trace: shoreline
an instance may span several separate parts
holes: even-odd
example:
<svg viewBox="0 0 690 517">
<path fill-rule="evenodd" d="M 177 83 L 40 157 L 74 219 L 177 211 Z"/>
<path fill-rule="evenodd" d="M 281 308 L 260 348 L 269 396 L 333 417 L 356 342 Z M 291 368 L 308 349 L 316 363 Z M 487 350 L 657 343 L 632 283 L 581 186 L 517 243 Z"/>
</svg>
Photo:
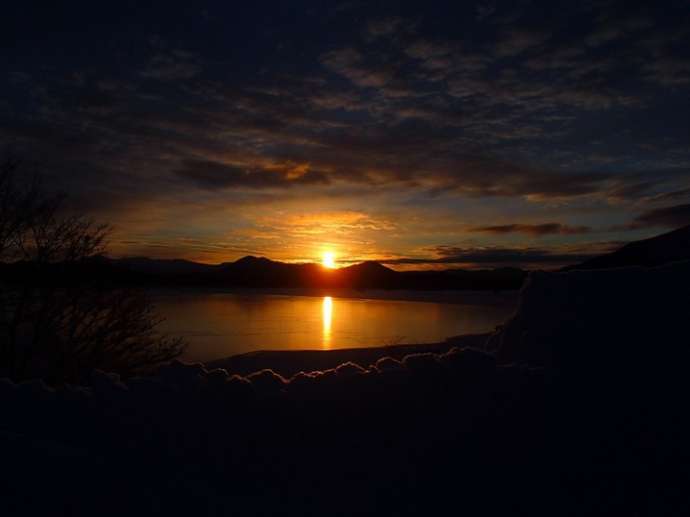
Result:
<svg viewBox="0 0 690 517">
<path fill-rule="evenodd" d="M 203 363 L 207 369 L 224 369 L 230 374 L 247 375 L 265 369 L 270 369 L 288 379 L 301 371 L 307 372 L 331 369 L 347 362 L 352 362 L 366 368 L 381 358 L 386 356 L 401 360 L 405 355 L 425 352 L 444 353 L 454 347 L 469 347 L 483 349 L 491 333 L 482 333 L 451 337 L 442 342 L 422 344 L 412 344 L 359 348 L 348 348 L 329 350 L 261 350 L 239 354 Z"/>
</svg>

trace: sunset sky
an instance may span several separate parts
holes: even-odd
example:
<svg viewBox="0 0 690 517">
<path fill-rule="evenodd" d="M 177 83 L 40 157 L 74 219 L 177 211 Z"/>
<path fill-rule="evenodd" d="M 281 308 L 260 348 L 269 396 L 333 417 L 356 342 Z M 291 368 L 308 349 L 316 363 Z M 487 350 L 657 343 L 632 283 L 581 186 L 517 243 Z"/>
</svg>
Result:
<svg viewBox="0 0 690 517">
<path fill-rule="evenodd" d="M 646 8 L 611 1 L 553 2 L 324 2 L 193 2 L 180 3 L 106 2 L 16 2 L 2 10 L 3 81 L 0 85 L 0 142 L 3 153 L 21 157 L 27 174 L 43 173 L 50 188 L 68 193 L 70 205 L 114 226 L 110 254 L 189 259 L 217 264 L 250 254 L 290 261 L 319 261 L 325 251 L 334 252 L 337 265 L 375 258 L 394 268 L 526 266 L 547 269 L 690 223 L 690 4 L 686 1 L 649 2 Z"/>
</svg>

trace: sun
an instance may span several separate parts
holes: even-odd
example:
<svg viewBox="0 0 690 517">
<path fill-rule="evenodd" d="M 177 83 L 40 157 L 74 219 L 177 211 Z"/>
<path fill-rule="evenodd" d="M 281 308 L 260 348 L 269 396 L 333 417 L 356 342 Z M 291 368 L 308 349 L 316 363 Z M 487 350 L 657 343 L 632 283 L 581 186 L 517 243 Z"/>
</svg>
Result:
<svg viewBox="0 0 690 517">
<path fill-rule="evenodd" d="M 327 251 L 323 253 L 322 260 L 322 265 L 326 268 L 331 268 L 329 269 L 335 268 L 335 256 L 334 252 L 330 251 Z"/>
</svg>

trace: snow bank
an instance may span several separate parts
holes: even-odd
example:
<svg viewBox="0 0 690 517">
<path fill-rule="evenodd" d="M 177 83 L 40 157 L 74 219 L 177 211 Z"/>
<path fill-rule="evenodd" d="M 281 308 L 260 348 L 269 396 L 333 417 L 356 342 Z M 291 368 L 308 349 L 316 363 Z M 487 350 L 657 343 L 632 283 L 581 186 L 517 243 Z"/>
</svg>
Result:
<svg viewBox="0 0 690 517">
<path fill-rule="evenodd" d="M 570 368 L 616 363 L 623 368 L 625 364 L 639 364 L 644 355 L 654 356 L 669 353 L 686 355 L 687 347 L 683 338 L 687 333 L 690 294 L 690 261 L 657 268 L 628 268 L 560 273 L 538 272 L 532 273 L 522 290 L 519 307 L 514 317 L 489 339 L 488 348 L 497 351 L 499 362 L 504 363 L 520 362 L 534 365 Z"/>
</svg>

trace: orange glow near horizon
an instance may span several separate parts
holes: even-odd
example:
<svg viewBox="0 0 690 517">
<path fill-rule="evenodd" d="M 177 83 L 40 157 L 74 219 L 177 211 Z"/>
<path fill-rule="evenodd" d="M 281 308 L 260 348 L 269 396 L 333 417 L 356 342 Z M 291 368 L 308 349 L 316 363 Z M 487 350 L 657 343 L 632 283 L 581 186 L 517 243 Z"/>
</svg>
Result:
<svg viewBox="0 0 690 517">
<path fill-rule="evenodd" d="M 335 268 L 335 253 L 331 251 L 326 251 L 323 253 L 322 260 L 322 265 L 326 268 L 332 269 Z"/>
<path fill-rule="evenodd" d="M 322 340 L 323 348 L 330 348 L 331 342 L 332 318 L 333 308 L 333 304 L 332 297 L 328 296 L 324 296 L 322 303 L 322 311 L 323 333 L 323 338 Z"/>
</svg>

